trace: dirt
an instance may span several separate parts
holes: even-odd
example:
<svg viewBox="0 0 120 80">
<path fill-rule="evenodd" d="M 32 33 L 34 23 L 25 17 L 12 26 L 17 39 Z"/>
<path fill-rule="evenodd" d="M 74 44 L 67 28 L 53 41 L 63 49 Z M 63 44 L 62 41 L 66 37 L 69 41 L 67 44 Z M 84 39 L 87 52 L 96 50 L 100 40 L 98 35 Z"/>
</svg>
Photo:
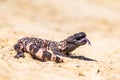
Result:
<svg viewBox="0 0 120 80">
<path fill-rule="evenodd" d="M 0 0 L 0 80 L 50 80 L 48 79 L 55 80 L 91 80 L 120 80 L 120 41 L 119 43 L 120 38 L 119 33 L 120 35 L 120 1 L 118 0 L 99 0 L 101 1 L 93 0 L 66 0 L 62 1 L 50 0 L 14 0 Z M 42 62 L 38 60 L 33 59 L 29 54 L 25 53 L 25 58 L 16 59 L 13 57 L 16 53 L 13 48 L 13 46 L 17 41 L 19 39 L 26 36 L 31 36 L 46 39 L 57 41 L 63 40 L 72 34 L 83 31 L 87 34 L 88 39 L 92 42 L 92 46 L 88 45 L 86 45 L 79 47 L 79 48 L 72 52 L 72 58 L 64 57 L 64 63 L 57 64 L 57 63 L 50 61 L 46 62 Z"/>
</svg>

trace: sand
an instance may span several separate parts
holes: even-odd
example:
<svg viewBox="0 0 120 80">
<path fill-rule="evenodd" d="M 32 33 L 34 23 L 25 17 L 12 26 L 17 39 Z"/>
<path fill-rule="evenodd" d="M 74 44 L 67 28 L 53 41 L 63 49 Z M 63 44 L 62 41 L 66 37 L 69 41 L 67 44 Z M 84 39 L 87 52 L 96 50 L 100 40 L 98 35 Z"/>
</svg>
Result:
<svg viewBox="0 0 120 80">
<path fill-rule="evenodd" d="M 57 0 L 0 0 L 0 80 L 120 80 L 120 34 L 120 1 L 118 0 L 99 0 L 101 1 L 93 0 L 63 0 L 65 1 Z M 78 48 L 70 54 L 72 54 L 71 57 L 72 58 L 64 57 L 64 63 L 62 63 L 58 64 L 52 61 L 44 62 L 42 62 L 38 60 L 33 59 L 29 54 L 25 53 L 25 58 L 16 59 L 13 57 L 16 53 L 13 48 L 13 46 L 17 41 L 19 39 L 26 36 L 31 36 L 50 40 L 59 41 L 64 39 L 73 34 L 81 31 L 85 32 L 87 34 L 87 38 L 91 41 L 92 45 L 93 46 L 87 45 L 87 44 Z"/>
</svg>

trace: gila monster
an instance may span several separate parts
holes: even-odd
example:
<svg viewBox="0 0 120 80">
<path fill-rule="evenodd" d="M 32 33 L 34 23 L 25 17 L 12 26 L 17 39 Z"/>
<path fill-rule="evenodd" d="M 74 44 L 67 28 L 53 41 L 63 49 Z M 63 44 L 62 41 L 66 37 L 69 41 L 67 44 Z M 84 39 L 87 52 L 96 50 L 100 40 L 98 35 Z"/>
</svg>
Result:
<svg viewBox="0 0 120 80">
<path fill-rule="evenodd" d="M 38 38 L 30 37 L 26 37 L 22 38 L 19 40 L 18 40 L 17 44 L 14 45 L 14 49 L 17 53 L 14 57 L 18 59 L 18 58 L 23 57 L 24 59 L 25 55 L 24 57 L 24 52 L 26 52 L 33 56 L 38 58 L 44 61 L 55 61 L 57 63 L 63 62 L 63 60 L 60 56 L 63 56 L 67 55 L 74 50 L 80 46 L 85 45 L 88 41 L 88 44 L 91 44 L 89 40 L 86 38 L 86 34 L 83 32 L 78 32 L 80 33 L 76 33 L 68 37 L 68 38 L 58 42 L 56 41 L 46 40 Z M 50 50 L 54 53 L 50 53 L 49 51 Z M 59 56 L 57 55 L 61 55 Z"/>
</svg>

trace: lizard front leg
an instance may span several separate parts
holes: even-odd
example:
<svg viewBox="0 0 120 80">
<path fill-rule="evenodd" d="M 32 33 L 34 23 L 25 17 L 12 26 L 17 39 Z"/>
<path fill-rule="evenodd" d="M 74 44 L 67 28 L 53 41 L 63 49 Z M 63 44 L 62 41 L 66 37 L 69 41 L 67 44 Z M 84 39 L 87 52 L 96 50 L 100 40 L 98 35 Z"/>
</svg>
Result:
<svg viewBox="0 0 120 80">
<path fill-rule="evenodd" d="M 19 44 L 14 45 L 14 48 L 17 53 L 14 57 L 18 59 L 18 58 L 23 57 L 24 59 L 24 56 L 25 58 L 24 53 L 22 49 L 23 48 L 22 44 L 18 43 Z"/>
<path fill-rule="evenodd" d="M 54 54 L 58 55 L 63 56 L 63 54 L 60 50 L 56 45 L 55 43 L 51 43 L 50 45 L 51 49 L 52 50 Z"/>
</svg>

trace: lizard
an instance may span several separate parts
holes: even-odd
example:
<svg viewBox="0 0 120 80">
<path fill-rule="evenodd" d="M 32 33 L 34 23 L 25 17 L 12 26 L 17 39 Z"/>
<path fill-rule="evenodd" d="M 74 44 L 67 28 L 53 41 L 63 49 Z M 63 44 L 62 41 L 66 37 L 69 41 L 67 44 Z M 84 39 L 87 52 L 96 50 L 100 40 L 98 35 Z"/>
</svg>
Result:
<svg viewBox="0 0 120 80">
<path fill-rule="evenodd" d="M 21 57 L 25 58 L 23 57 L 25 57 L 24 52 L 26 52 L 35 57 L 44 61 L 55 61 L 56 63 L 60 63 L 64 62 L 62 58 L 60 56 L 62 56 L 69 55 L 71 51 L 72 52 L 73 51 L 80 46 L 85 45 L 87 43 L 91 45 L 90 41 L 86 38 L 86 33 L 82 32 L 78 32 L 80 33 L 76 33 L 72 35 L 61 41 L 55 41 L 38 38 L 32 37 L 24 37 L 18 40 L 16 44 L 14 45 L 14 49 L 17 53 L 14 57 L 18 59 Z M 50 50 L 54 53 L 50 53 L 49 51 Z M 61 55 L 59 56 L 57 55 Z"/>
</svg>

